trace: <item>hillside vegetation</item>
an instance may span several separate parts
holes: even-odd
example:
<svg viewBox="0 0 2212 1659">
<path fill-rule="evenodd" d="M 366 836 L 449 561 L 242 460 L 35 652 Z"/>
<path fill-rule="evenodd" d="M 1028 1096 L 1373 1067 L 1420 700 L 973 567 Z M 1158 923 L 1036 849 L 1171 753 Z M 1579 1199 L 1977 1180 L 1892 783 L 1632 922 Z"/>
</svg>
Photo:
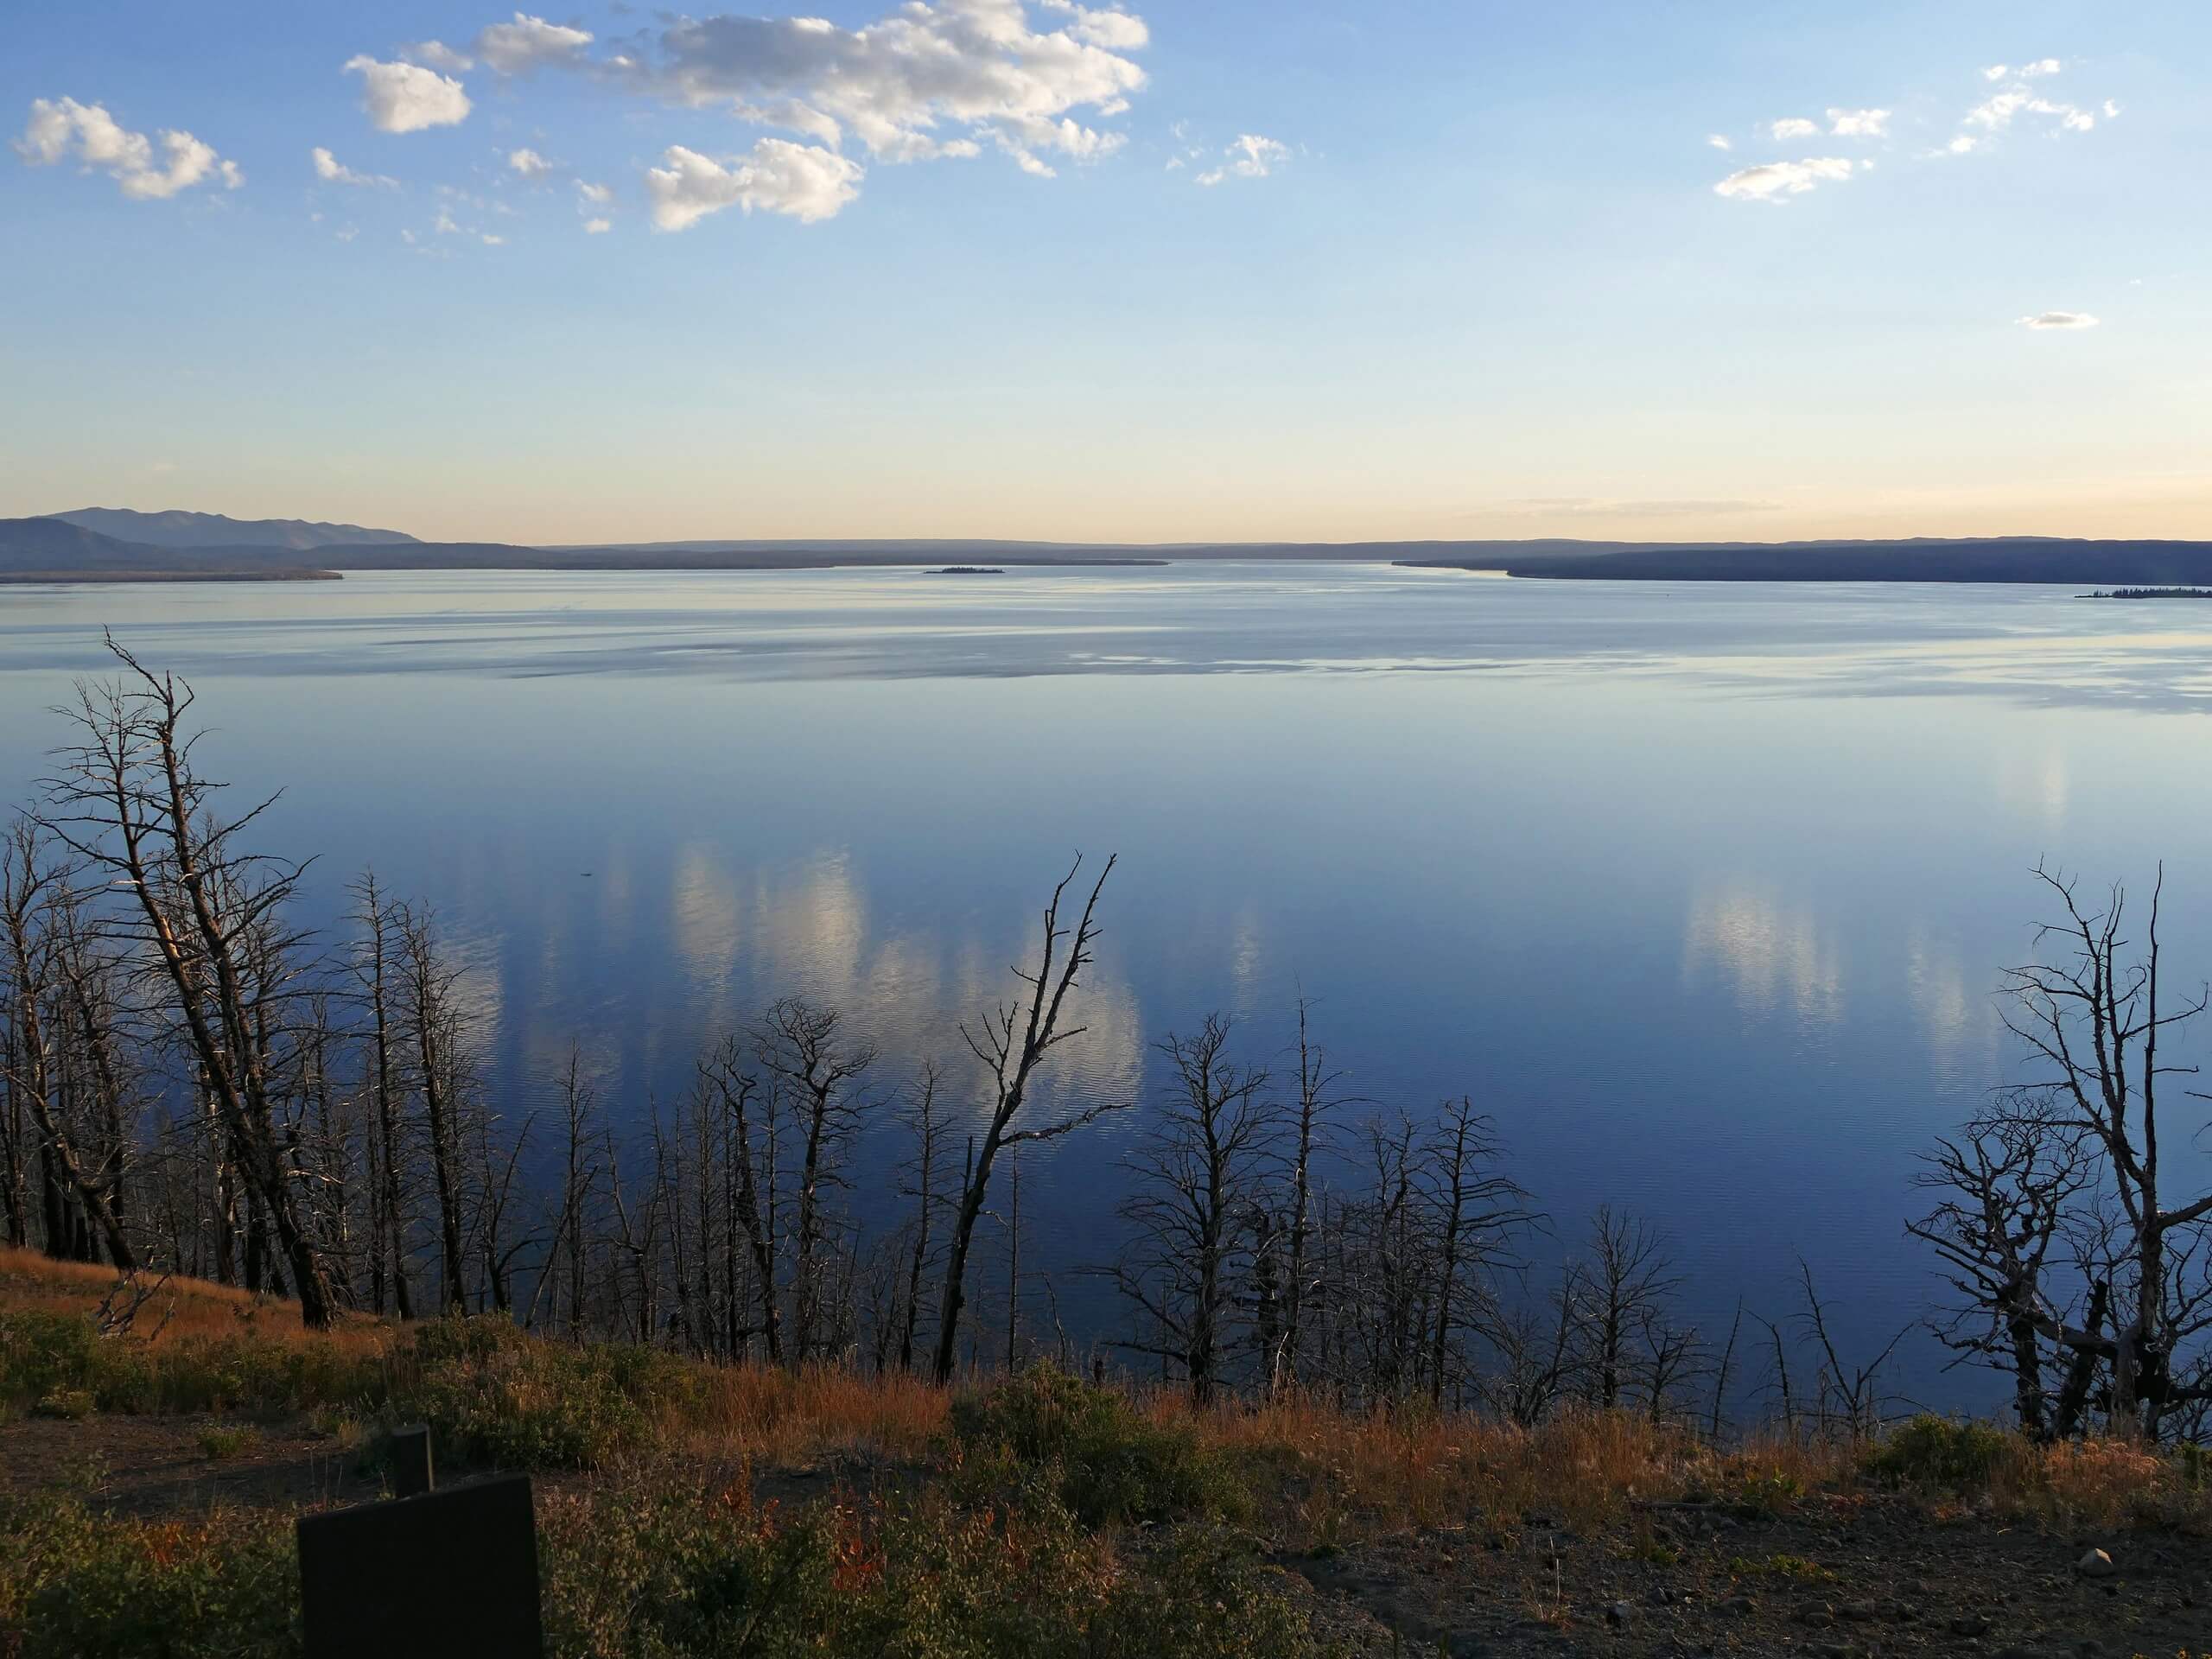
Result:
<svg viewBox="0 0 2212 1659">
<path fill-rule="evenodd" d="M 381 1435 L 402 1421 L 430 1425 L 444 1483 L 496 1467 L 535 1472 L 550 1647 L 558 1656 L 759 1654 L 1193 1655 L 1777 1652 L 1831 1626 L 1859 1633 L 1816 1651 L 1950 1651 L 1985 1632 L 2015 1633 L 2014 1651 L 2175 1654 L 2210 1621 L 2212 1498 L 2201 1456 L 2099 1442 L 2044 1448 L 1994 1429 L 1920 1419 L 1878 1440 L 1759 1440 L 1719 1447 L 1631 1412 L 1573 1411 L 1534 1431 L 1452 1413 L 1348 1414 L 1312 1398 L 1201 1411 L 1183 1394 L 1123 1393 L 1043 1368 L 938 1390 L 906 1374 L 696 1363 L 639 1345 L 546 1341 L 493 1318 L 397 1325 L 354 1317 L 312 1332 L 290 1306 L 199 1281 L 168 1281 L 116 1332 L 113 1273 L 10 1251 L 0 1266 L 0 1653 L 278 1655 L 298 1652 L 291 1522 L 301 1510 L 377 1496 Z M 2109 1577 L 2070 1571 L 2090 1539 L 2118 1565 Z"/>
</svg>

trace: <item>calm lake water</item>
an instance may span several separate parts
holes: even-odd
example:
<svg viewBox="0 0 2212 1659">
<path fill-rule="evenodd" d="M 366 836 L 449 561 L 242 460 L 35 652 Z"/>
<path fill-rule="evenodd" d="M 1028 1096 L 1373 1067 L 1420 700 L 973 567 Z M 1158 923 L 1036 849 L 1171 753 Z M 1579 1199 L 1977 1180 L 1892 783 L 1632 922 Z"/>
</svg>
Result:
<svg viewBox="0 0 2212 1659">
<path fill-rule="evenodd" d="M 1836 1298 L 1851 1340 L 1877 1345 L 1928 1303 L 1931 1264 L 1902 1234 L 1915 1151 L 2014 1072 L 1993 995 L 2001 968 L 2031 951 L 2037 861 L 2142 887 L 2167 860 L 2169 961 L 2188 982 L 2212 972 L 2212 607 L 2091 602 L 2053 588 L 1547 583 L 1375 567 L 1248 563 L 945 577 L 906 571 L 680 575 L 403 574 L 296 585 L 0 589 L 0 799 L 26 799 L 62 724 L 44 712 L 100 663 L 101 626 L 198 686 L 213 774 L 287 794 L 264 823 L 271 849 L 319 855 L 315 903 L 334 915 L 360 868 L 435 904 L 467 949 L 494 1089 L 510 1113 L 543 1104 L 573 1036 L 585 1046 L 606 1100 L 632 1120 L 682 1090 L 696 1051 L 780 992 L 833 1001 L 882 1046 L 887 1084 L 931 1054 L 964 1077 L 956 1024 L 1000 994 L 1046 892 L 1075 853 L 1121 855 L 1058 1096 L 1142 1098 L 1159 1084 L 1150 1046 L 1217 1007 L 1236 1018 L 1249 1058 L 1278 1059 L 1301 987 L 1352 1090 L 1392 1112 L 1468 1092 L 1495 1114 L 1519 1175 L 1568 1241 L 1601 1199 L 1633 1206 L 1667 1231 L 1700 1314 L 1723 1332 L 1738 1298 L 1779 1315 L 1801 1251 Z M 1065 1269 L 1108 1252 L 1124 1117 L 1024 1166 L 1035 1261 Z M 1923 1399 L 1988 1395 L 1922 1344 L 1899 1375 Z"/>
</svg>

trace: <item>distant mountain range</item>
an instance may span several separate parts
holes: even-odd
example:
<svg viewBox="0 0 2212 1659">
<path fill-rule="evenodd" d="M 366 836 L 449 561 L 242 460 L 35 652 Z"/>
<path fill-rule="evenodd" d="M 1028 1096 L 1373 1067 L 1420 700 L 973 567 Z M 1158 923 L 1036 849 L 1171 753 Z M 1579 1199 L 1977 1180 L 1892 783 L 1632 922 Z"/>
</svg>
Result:
<svg viewBox="0 0 2212 1659">
<path fill-rule="evenodd" d="M 2212 586 L 2212 542 L 2082 540 L 2034 537 L 1684 543 L 1532 539 L 1503 541 L 1101 544 L 974 539 L 715 540 L 534 547 L 504 543 L 424 542 L 395 531 L 292 519 L 237 520 L 219 514 L 90 508 L 41 517 L 0 520 L 0 581 L 296 580 L 347 571 L 454 569 L 530 570 L 708 570 L 933 565 L 963 559 L 1000 566 L 1131 564 L 1191 560 L 1340 560 L 1507 573 L 1561 579 L 1987 582 L 2165 586 Z"/>
<path fill-rule="evenodd" d="M 349 545 L 416 543 L 416 538 L 403 532 L 351 524 L 289 519 L 237 520 L 224 515 L 173 510 L 149 513 L 134 510 L 91 507 L 56 513 L 49 516 L 124 543 L 171 549 L 231 549 L 245 547 L 271 547 L 301 550 Z"/>
</svg>

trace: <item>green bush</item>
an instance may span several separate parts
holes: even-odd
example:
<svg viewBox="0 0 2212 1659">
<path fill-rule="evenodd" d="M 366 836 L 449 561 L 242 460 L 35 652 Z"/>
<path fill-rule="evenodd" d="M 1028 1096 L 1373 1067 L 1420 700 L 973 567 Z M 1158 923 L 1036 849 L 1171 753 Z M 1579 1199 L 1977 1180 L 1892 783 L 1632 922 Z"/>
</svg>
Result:
<svg viewBox="0 0 2212 1659">
<path fill-rule="evenodd" d="M 692 1480 L 631 1477 L 586 1494 L 550 1496 L 540 1510 L 549 1652 L 569 1659 L 662 1659 L 741 1652 L 765 1659 L 1083 1659 L 1100 1654 L 1147 1655 L 1148 1659 L 1296 1659 L 1319 1652 L 1300 1614 L 1227 1536 L 1201 1529 L 1174 1529 L 1160 1546 L 1124 1566 L 1063 1506 L 1044 1480 L 1033 1476 L 1006 1502 L 964 1507 L 940 1491 L 887 1504 L 826 1503 L 789 1518 L 753 1506 L 742 1486 L 718 1491 Z"/>
<path fill-rule="evenodd" d="M 1868 1454 L 1866 1465 L 1872 1474 L 1904 1484 L 1928 1488 L 1967 1489 L 1987 1483 L 2011 1440 L 2004 1431 L 1986 1424 L 1956 1421 L 1923 1413 L 1897 1428 Z"/>
<path fill-rule="evenodd" d="M 0 1509 L 0 1646 L 11 1629 L 21 1634 L 16 1653 L 28 1659 L 289 1659 L 299 1653 L 296 1569 L 291 1523 L 282 1517 L 223 1513 L 165 1523 L 96 1516 L 78 1497 L 51 1495 Z"/>
<path fill-rule="evenodd" d="M 648 1347 L 620 1344 L 567 1345 L 527 1337 L 505 1319 L 485 1318 L 435 1321 L 416 1327 L 394 1367 L 397 1377 L 387 1407 L 393 1418 L 428 1423 L 439 1459 L 522 1470 L 595 1469 L 645 1443 L 661 1413 L 687 1397 L 695 1382 L 683 1363 Z"/>
<path fill-rule="evenodd" d="M 950 1415 L 955 1440 L 975 1465 L 969 1478 L 991 1479 L 997 1462 L 1008 1459 L 1020 1468 L 1054 1470 L 1058 1497 L 1088 1526 L 1197 1519 L 1243 1519 L 1253 1510 L 1250 1491 L 1226 1459 L 1185 1424 L 1159 1424 L 1145 1417 L 1122 1395 L 1084 1383 L 1055 1367 L 1039 1364 L 982 1394 L 955 1401 Z"/>
</svg>

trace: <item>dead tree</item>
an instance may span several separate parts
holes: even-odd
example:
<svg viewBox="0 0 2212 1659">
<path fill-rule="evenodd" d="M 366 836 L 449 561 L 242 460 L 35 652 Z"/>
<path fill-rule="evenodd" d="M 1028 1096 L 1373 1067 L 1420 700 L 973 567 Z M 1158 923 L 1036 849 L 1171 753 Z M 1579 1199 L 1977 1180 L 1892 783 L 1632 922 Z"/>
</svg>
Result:
<svg viewBox="0 0 2212 1659">
<path fill-rule="evenodd" d="M 1165 1357 L 1180 1368 L 1195 1404 L 1209 1405 L 1222 1384 L 1227 1333 L 1241 1280 L 1244 1256 L 1237 1224 L 1255 1204 L 1275 1154 L 1279 1115 L 1267 1094 L 1268 1074 L 1229 1058 L 1230 1021 L 1211 1014 L 1192 1037 L 1170 1033 L 1157 1047 L 1170 1068 L 1169 1087 L 1152 1116 L 1138 1150 L 1124 1164 L 1136 1187 L 1118 1210 L 1134 1236 L 1112 1275 L 1117 1288 L 1144 1318 L 1149 1329 L 1118 1344 L 1134 1351 Z"/>
<path fill-rule="evenodd" d="M 1309 1027 L 1310 1001 L 1300 995 L 1297 1006 L 1297 1090 L 1289 1152 L 1290 1198 L 1282 1300 L 1282 1335 L 1270 1369 L 1268 1385 L 1271 1394 L 1296 1383 L 1302 1354 L 1311 1277 L 1309 1259 L 1315 1157 L 1331 1147 L 1332 1119 L 1344 1102 L 1336 1092 L 1344 1075 L 1330 1068 L 1323 1047 L 1313 1039 Z"/>
<path fill-rule="evenodd" d="M 466 1064 L 464 1024 L 455 992 L 461 972 L 442 949 L 432 912 L 402 906 L 397 914 L 402 980 L 399 1001 L 414 1065 L 414 1084 L 422 1105 L 423 1141 L 430 1166 L 435 1204 L 442 1300 L 450 1313 L 467 1312 L 461 1095 Z"/>
<path fill-rule="evenodd" d="M 0 916 L 15 1040 L 10 1046 L 9 1083 L 36 1127 L 41 1156 L 58 1178 L 47 1183 L 49 1193 L 71 1199 L 105 1244 L 111 1262 L 127 1274 L 137 1271 L 138 1256 L 121 1223 L 117 1199 L 124 1154 L 112 1064 L 101 1059 L 106 1043 L 86 980 L 89 969 L 73 953 L 81 950 L 66 873 L 49 863 L 39 831 L 29 821 L 18 821 L 0 849 Z M 69 1044 L 68 1014 L 81 1013 L 79 1052 L 86 1053 L 111 1103 L 111 1127 L 105 1148 L 87 1142 L 67 1112 L 54 1059 L 56 1050 Z M 46 1243 L 49 1255 L 73 1255 L 79 1253 L 63 1248 L 66 1235 L 49 1213 Z M 48 1031 L 43 1016 L 49 1000 L 63 1031 Z"/>
<path fill-rule="evenodd" d="M 1825 1306 L 1818 1294 L 1809 1266 L 1801 1259 L 1798 1265 L 1803 1306 L 1797 1317 L 1802 1328 L 1815 1345 L 1821 1360 L 1816 1376 L 1816 1404 L 1820 1426 L 1825 1433 L 1840 1421 L 1853 1441 L 1864 1440 L 1878 1433 L 1883 1422 L 1885 1397 L 1882 1392 L 1883 1370 L 1911 1325 L 1904 1326 L 1866 1363 L 1845 1361 L 1831 1335 Z M 1785 1403 L 1788 1399 L 1788 1372 L 1782 1371 Z"/>
<path fill-rule="evenodd" d="M 369 1281 L 372 1309 L 381 1315 L 389 1304 L 403 1320 L 414 1318 L 405 1243 L 407 1228 L 403 1203 L 404 1070 L 394 1003 L 398 982 L 392 936 L 397 931 L 397 908 L 385 899 L 372 871 L 365 871 L 353 888 L 359 942 L 353 968 L 367 1024 L 365 1037 L 366 1086 L 370 1103 L 366 1156 L 370 1189 Z"/>
<path fill-rule="evenodd" d="M 1580 1280 L 1583 1300 L 1580 1363 L 1585 1396 L 1592 1403 L 1611 1409 L 1647 1391 L 1656 1407 L 1659 1391 L 1649 1371 L 1639 1364 L 1637 1347 L 1658 1332 L 1656 1357 L 1664 1363 L 1669 1382 L 1676 1380 L 1683 1356 L 1666 1319 L 1667 1307 L 1681 1281 L 1671 1272 L 1661 1239 L 1643 1221 L 1605 1205 L 1598 1209 L 1592 1224 L 1589 1256 Z"/>
<path fill-rule="evenodd" d="M 2033 1100 L 2020 1103 L 1999 1122 L 1976 1126 L 1959 1139 L 1939 1139 L 1914 1185 L 1942 1196 L 1929 1214 L 1907 1224 L 1907 1232 L 1932 1246 L 1945 1262 L 1948 1282 L 1962 1299 L 1931 1324 L 1937 1339 L 1965 1358 L 1977 1358 L 2014 1377 L 2015 1407 L 2022 1432 L 2037 1440 L 2047 1439 L 2053 1431 L 2052 1402 L 2045 1376 L 2047 1354 L 2063 1365 L 2063 1353 L 2046 1343 L 2044 1332 L 2054 1300 L 2050 1284 L 2053 1248 L 2060 1244 L 2068 1212 L 2090 1178 L 2082 1136 L 2042 1115 Z"/>
<path fill-rule="evenodd" d="M 2165 1413 L 2210 1397 L 2203 1379 L 2184 1374 L 2183 1348 L 2212 1325 L 2212 1282 L 2207 1281 L 2204 1231 L 2212 1217 L 2212 1190 L 2175 1203 L 2165 1194 L 2161 1161 L 2164 1080 L 2196 1071 L 2161 1059 L 2161 1046 L 2179 1036 L 2209 1006 L 2206 988 L 2175 1000 L 2162 987 L 2158 925 L 2164 874 L 2153 888 L 2140 952 L 2126 934 L 2126 894 L 2115 885 L 2100 908 L 2083 902 L 2071 881 L 2040 868 L 2037 873 L 2063 918 L 2038 930 L 2038 944 L 2057 946 L 2058 959 L 2016 968 L 2006 976 L 2007 1027 L 2024 1046 L 2033 1070 L 1999 1124 L 2040 1127 L 2078 1140 L 2090 1160 L 2087 1192 L 2109 1209 L 2103 1223 L 2112 1243 L 2102 1261 L 2084 1262 L 2084 1271 L 2103 1288 L 2101 1309 L 2112 1329 L 2073 1324 L 2046 1302 L 2034 1312 L 2039 1334 L 2073 1357 L 2107 1367 L 2110 1420 L 2124 1432 L 2157 1438 Z"/>
<path fill-rule="evenodd" d="M 1441 1407 L 1448 1377 L 1456 1368 L 1456 1347 L 1462 1328 L 1485 1300 L 1465 1282 L 1471 1276 L 1486 1280 L 1501 1268 L 1516 1265 L 1507 1256 L 1513 1237 L 1537 1220 L 1528 1206 L 1528 1193 L 1500 1169 L 1503 1150 L 1491 1120 L 1473 1109 L 1470 1096 L 1442 1103 L 1430 1151 L 1416 1177 L 1429 1213 L 1428 1231 L 1434 1243 L 1430 1306 L 1428 1377 L 1431 1405 Z"/>
<path fill-rule="evenodd" d="M 899 1318 L 898 1365 L 902 1371 L 912 1370 L 925 1276 L 930 1262 L 932 1221 L 940 1200 L 937 1186 L 944 1126 L 938 1103 L 938 1075 L 934 1063 L 925 1065 L 905 1121 L 915 1147 L 911 1166 L 912 1185 L 901 1187 L 902 1195 L 914 1198 L 916 1205 L 903 1299 Z"/>
<path fill-rule="evenodd" d="M 336 1309 L 323 1253 L 300 1203 L 290 1145 L 269 1059 L 302 941 L 281 922 L 305 868 L 243 850 L 239 836 L 270 804 L 267 800 L 227 823 L 213 814 L 216 786 L 200 776 L 192 762 L 195 739 L 183 728 L 194 700 L 189 688 L 172 677 L 155 674 L 110 641 L 127 677 L 106 687 L 81 686 L 74 714 L 82 741 L 62 750 L 60 772 L 48 781 L 39 823 L 92 869 L 104 873 L 128 906 L 108 919 L 123 940 L 159 965 L 200 1077 L 243 1170 L 253 1220 L 272 1228 L 309 1327 L 328 1325 Z"/>
<path fill-rule="evenodd" d="M 750 1259 L 759 1330 L 770 1363 L 780 1363 L 785 1351 L 778 1294 L 778 1241 L 773 1224 L 774 1165 L 772 1150 L 763 1145 L 764 1160 L 756 1161 L 756 1114 L 763 1092 L 760 1078 L 747 1067 L 737 1043 L 727 1040 L 702 1066 L 702 1075 L 721 1110 L 725 1130 L 725 1179 L 728 1203 Z M 734 1351 L 751 1333 L 733 1325 L 729 1339 Z"/>
<path fill-rule="evenodd" d="M 1097 935 L 1096 906 L 1116 860 L 1109 856 L 1071 931 L 1062 921 L 1062 906 L 1081 861 L 1058 883 L 1043 913 L 1041 943 L 1035 972 L 1014 971 L 1028 989 L 1026 995 L 1002 1005 L 976 1027 L 962 1027 L 963 1040 L 985 1069 L 990 1083 L 988 1113 L 954 1211 L 932 1372 L 939 1383 L 949 1382 L 956 1370 L 960 1319 L 964 1307 L 967 1267 L 976 1227 L 985 1208 L 998 1154 L 1009 1146 L 1057 1139 L 1128 1103 L 1096 1103 L 1048 1125 L 1016 1128 L 1039 1067 L 1056 1046 L 1080 1033 L 1084 1027 L 1061 1028 L 1060 1020 L 1068 995 L 1090 959 Z"/>
<path fill-rule="evenodd" d="M 842 1186 L 845 1155 L 865 1116 L 867 1104 L 857 1090 L 876 1056 L 872 1047 L 843 1040 L 838 1011 L 788 997 L 773 1003 L 754 1035 L 757 1056 L 774 1087 L 788 1098 L 800 1142 L 794 1202 L 790 1359 L 798 1367 L 817 1357 L 822 1325 L 830 1303 L 822 1283 L 829 1230 L 828 1204 L 832 1191 Z"/>
</svg>

